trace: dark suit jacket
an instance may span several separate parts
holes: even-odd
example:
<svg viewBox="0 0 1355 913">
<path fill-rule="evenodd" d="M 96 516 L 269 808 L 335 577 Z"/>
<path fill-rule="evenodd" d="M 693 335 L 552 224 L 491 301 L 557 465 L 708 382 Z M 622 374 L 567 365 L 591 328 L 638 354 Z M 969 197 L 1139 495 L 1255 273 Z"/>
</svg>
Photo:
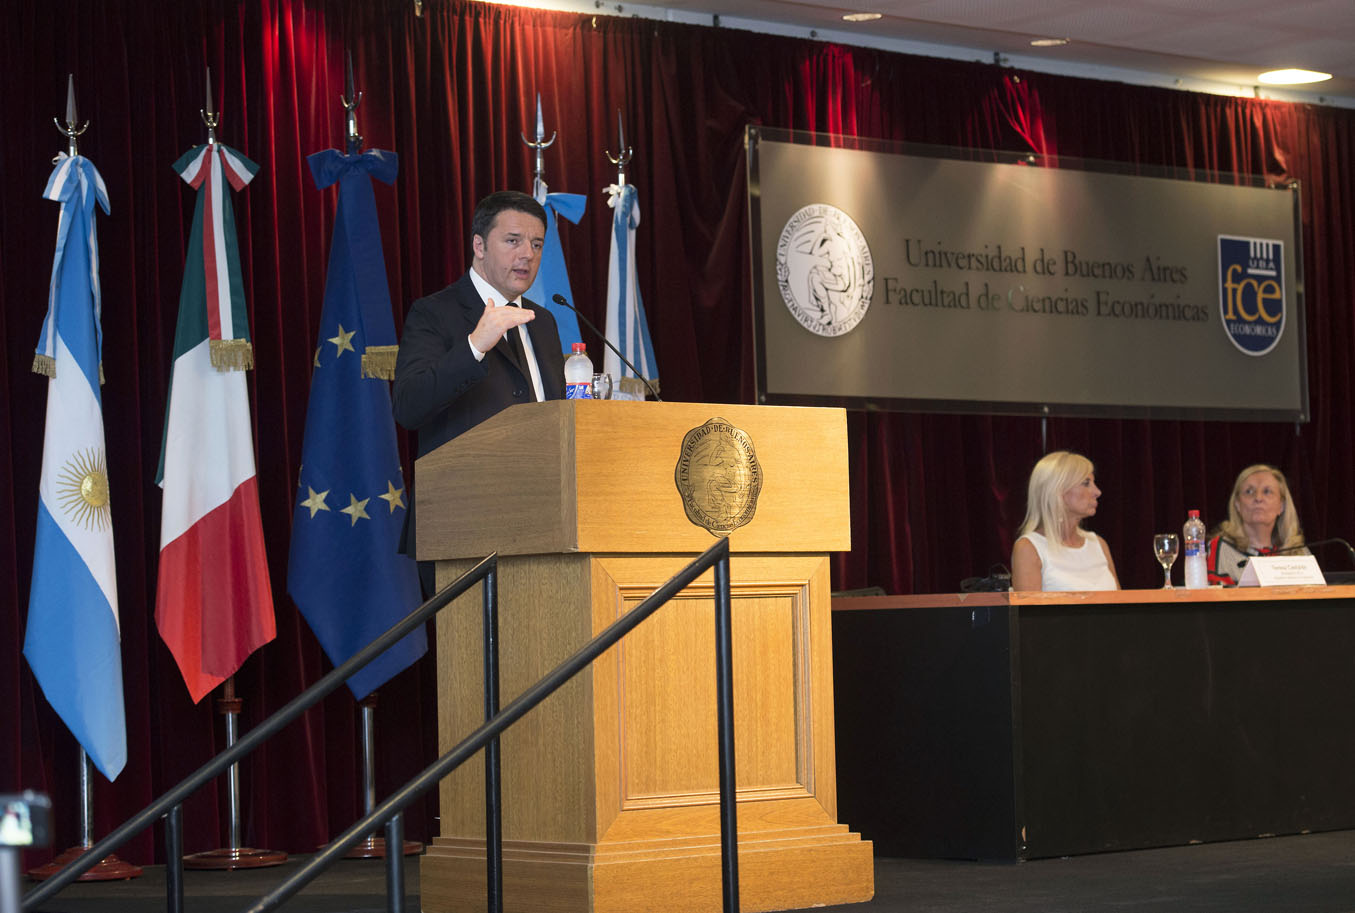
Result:
<svg viewBox="0 0 1355 913">
<path fill-rule="evenodd" d="M 507 334 L 480 362 L 476 360 L 467 340 L 486 308 L 468 274 L 437 293 L 415 301 L 407 315 L 397 357 L 392 397 L 394 416 L 403 427 L 418 432 L 418 453 L 420 457 L 513 404 L 536 401 L 528 368 L 519 362 Z M 531 339 L 547 399 L 564 399 L 563 353 L 555 320 L 547 310 L 524 299 L 522 303 L 537 315 L 526 326 Z M 410 555 L 414 553 L 414 510 L 411 498 L 401 550 Z"/>
</svg>

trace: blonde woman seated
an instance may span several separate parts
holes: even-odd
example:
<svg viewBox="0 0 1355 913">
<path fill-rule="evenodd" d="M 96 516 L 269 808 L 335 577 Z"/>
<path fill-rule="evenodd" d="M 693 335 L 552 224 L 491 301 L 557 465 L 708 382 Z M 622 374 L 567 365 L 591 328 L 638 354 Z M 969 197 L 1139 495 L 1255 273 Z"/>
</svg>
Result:
<svg viewBox="0 0 1355 913">
<path fill-rule="evenodd" d="M 1263 463 L 1244 468 L 1236 479 L 1228 507 L 1228 520 L 1218 526 L 1208 544 L 1207 568 L 1209 583 L 1235 587 L 1251 556 L 1264 555 L 1283 550 L 1306 554 L 1304 539 L 1284 474 L 1277 468 Z"/>
<path fill-rule="evenodd" d="M 1085 456 L 1067 451 L 1055 451 L 1042 458 L 1033 469 L 1029 481 L 1027 511 L 1012 557 L 1012 586 L 1014 590 L 1079 591 L 1120 589 L 1108 545 L 1094 533 L 1081 528 L 1082 521 L 1095 514 L 1101 490 L 1095 485 L 1094 465 Z"/>
</svg>

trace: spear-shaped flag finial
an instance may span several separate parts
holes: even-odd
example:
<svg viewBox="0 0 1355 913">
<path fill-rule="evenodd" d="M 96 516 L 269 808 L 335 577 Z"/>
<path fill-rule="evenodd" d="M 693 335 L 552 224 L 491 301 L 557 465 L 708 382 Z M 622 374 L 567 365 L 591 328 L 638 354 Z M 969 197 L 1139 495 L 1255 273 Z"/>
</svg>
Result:
<svg viewBox="0 0 1355 913">
<path fill-rule="evenodd" d="M 625 171 L 626 166 L 632 157 L 633 148 L 626 145 L 621 112 L 618 108 L 618 144 L 619 150 L 617 156 L 612 156 L 610 152 L 604 152 L 610 162 L 618 167 L 617 187 L 626 185 Z"/>
<path fill-rule="evenodd" d="M 530 148 L 535 150 L 535 157 L 534 178 L 536 182 L 544 181 L 544 167 L 543 150 L 553 144 L 557 134 L 553 131 L 550 140 L 545 140 L 543 119 L 540 92 L 537 96 L 535 142 L 528 140 L 526 136 L 522 136 L 523 142 Z"/>
<path fill-rule="evenodd" d="M 78 151 L 76 138 L 85 132 L 88 126 L 88 120 L 83 124 L 79 123 L 76 104 L 73 74 L 68 74 L 68 86 L 66 108 L 66 123 L 64 127 L 55 117 L 53 121 L 59 131 L 68 138 L 68 147 L 67 154 L 71 157 L 78 155 Z"/>
<path fill-rule="evenodd" d="M 341 96 L 341 101 L 346 113 L 346 150 L 348 155 L 355 155 L 361 152 L 363 140 L 357 129 L 356 110 L 362 99 L 362 93 L 356 90 L 353 72 L 351 51 L 345 50 L 346 63 L 345 76 L 345 94 Z"/>
<path fill-rule="evenodd" d="M 210 67 L 206 67 L 205 107 L 199 112 L 208 129 L 208 144 L 216 143 L 215 130 L 219 123 L 219 115 L 214 108 L 211 75 Z"/>
</svg>

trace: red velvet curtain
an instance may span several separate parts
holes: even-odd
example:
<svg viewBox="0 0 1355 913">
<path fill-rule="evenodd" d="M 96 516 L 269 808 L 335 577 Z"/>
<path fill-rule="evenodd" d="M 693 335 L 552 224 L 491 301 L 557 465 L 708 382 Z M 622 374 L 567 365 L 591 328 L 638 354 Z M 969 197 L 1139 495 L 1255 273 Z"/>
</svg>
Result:
<svg viewBox="0 0 1355 913">
<path fill-rule="evenodd" d="M 1350 534 L 1355 495 L 1351 404 L 1355 111 L 1124 86 L 708 27 L 427 0 L 420 18 L 409 0 L 161 3 L 20 0 L 0 35 L 0 271 L 0 422 L 10 445 L 0 449 L 0 556 L 4 655 L 0 660 L 0 791 L 34 787 L 54 795 L 61 846 L 77 839 L 75 744 L 43 699 L 20 653 L 27 608 L 46 384 L 28 371 L 44 310 L 57 208 L 39 197 L 61 138 L 48 124 L 64 111 L 65 73 L 75 72 L 81 116 L 92 122 L 80 145 L 106 178 L 113 214 L 100 220 L 105 338 L 105 404 L 126 685 L 129 764 L 117 783 L 96 785 L 95 833 L 102 834 L 203 763 L 225 741 L 210 699 L 193 706 L 153 623 L 161 496 L 153 485 L 192 196 L 169 164 L 202 140 L 204 67 L 210 65 L 222 120 L 219 137 L 262 165 L 260 176 L 235 199 L 258 368 L 250 375 L 260 486 L 279 632 L 237 675 L 246 730 L 329 668 L 285 591 L 287 543 L 335 198 L 312 188 L 304 155 L 342 143 L 342 50 L 350 47 L 364 97 L 358 118 L 369 147 L 396 150 L 402 162 L 397 186 L 376 188 L 392 295 L 400 310 L 464 270 L 468 215 L 479 196 L 499 187 L 529 188 L 532 157 L 518 136 L 533 131 L 536 92 L 558 141 L 545 155 L 551 189 L 590 195 L 583 224 L 561 226 L 578 305 L 601 321 L 611 218 L 600 190 L 613 180 L 618 109 L 636 154 L 626 176 L 640 189 L 640 279 L 667 399 L 750 403 L 754 393 L 744 127 L 757 124 L 980 149 L 1029 151 L 1301 182 L 1311 420 L 1307 425 L 1049 419 L 1047 446 L 1082 449 L 1096 461 L 1104 494 L 1094 526 L 1109 539 L 1126 586 L 1155 585 L 1149 535 L 1178 524 L 1190 506 L 1219 517 L 1237 467 L 1264 459 L 1288 470 L 1309 536 Z M 834 559 L 835 586 L 881 585 L 891 592 L 945 591 L 1007 557 L 1024 505 L 1024 479 L 1043 448 L 1038 418 L 852 412 L 849 419 L 854 549 Z M 355 708 L 342 691 L 243 763 L 245 842 L 305 852 L 345 827 L 361 810 Z M 436 755 L 432 656 L 382 688 L 378 719 L 378 791 L 384 794 Z M 188 851 L 223 844 L 222 792 L 206 788 L 185 807 Z M 433 800 L 410 809 L 410 835 L 428 836 Z M 123 854 L 147 862 L 161 853 L 147 833 Z"/>
</svg>

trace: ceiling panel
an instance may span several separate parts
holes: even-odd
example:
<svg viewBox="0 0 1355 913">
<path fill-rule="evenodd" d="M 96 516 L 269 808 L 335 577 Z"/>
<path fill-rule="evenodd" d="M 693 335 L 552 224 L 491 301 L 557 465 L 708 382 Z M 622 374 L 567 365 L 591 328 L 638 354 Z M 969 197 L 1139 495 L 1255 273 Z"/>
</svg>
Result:
<svg viewBox="0 0 1355 913">
<path fill-rule="evenodd" d="M 1271 0 L 1131 0 L 1116 3 L 1067 0 L 849 0 L 806 2 L 793 0 L 678 0 L 665 8 L 769 21 L 786 26 L 859 34 L 866 43 L 887 41 L 926 42 L 973 50 L 977 60 L 998 52 L 1061 64 L 1131 69 L 1162 76 L 1225 81 L 1241 92 L 1254 85 L 1258 72 L 1280 66 L 1300 66 L 1334 73 L 1337 79 L 1299 91 L 1355 99 L 1355 0 L 1298 0 L 1282 4 Z M 1036 37 L 1068 37 L 1074 40 L 1069 46 L 1048 50 L 1030 49 L 1029 40 Z M 882 12 L 885 18 L 870 24 L 843 23 L 841 14 L 856 11 Z"/>
</svg>

